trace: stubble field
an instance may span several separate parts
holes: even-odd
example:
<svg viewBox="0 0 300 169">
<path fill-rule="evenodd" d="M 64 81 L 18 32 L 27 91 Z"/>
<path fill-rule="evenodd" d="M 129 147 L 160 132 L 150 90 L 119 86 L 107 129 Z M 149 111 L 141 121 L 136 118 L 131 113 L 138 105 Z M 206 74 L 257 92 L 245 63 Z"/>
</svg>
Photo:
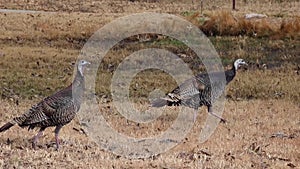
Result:
<svg viewBox="0 0 300 169">
<path fill-rule="evenodd" d="M 31 148 L 31 140 L 37 131 L 29 131 L 15 126 L 10 130 L 0 134 L 0 168 L 300 168 L 300 162 L 300 31 L 299 1 L 249 1 L 237 2 L 237 11 L 230 11 L 230 1 L 215 1 L 211 3 L 204 3 L 202 14 L 200 2 L 169 0 L 156 2 L 138 1 L 91 1 L 79 2 L 75 1 L 45 2 L 0 2 L 0 7 L 11 9 L 44 10 L 48 12 L 36 13 L 0 12 L 0 114 L 0 125 L 29 109 L 36 102 L 71 83 L 75 62 L 84 44 L 91 35 L 102 26 L 119 17 L 138 12 L 166 12 L 182 17 L 192 22 L 204 31 L 215 47 L 221 58 L 225 68 L 230 68 L 235 58 L 243 58 L 249 63 L 248 67 L 239 71 L 235 79 L 227 86 L 225 108 L 223 116 L 228 122 L 219 124 L 212 136 L 204 143 L 200 144 L 198 139 L 205 120 L 208 115 L 205 107 L 200 108 L 197 120 L 185 139 L 172 149 L 164 153 L 146 159 L 130 159 L 116 155 L 101 148 L 82 131 L 81 123 L 77 118 L 61 130 L 62 148 L 55 152 L 53 128 L 48 128 L 40 140 L 37 151 Z M 175 40 L 151 35 L 143 35 L 129 38 L 114 47 L 105 57 L 99 69 L 96 90 L 100 112 L 115 130 L 126 135 L 137 137 L 149 137 L 164 132 L 174 121 L 178 107 L 167 107 L 163 115 L 149 124 L 136 123 L 125 119 L 113 106 L 110 91 L 110 81 L 118 65 L 125 57 L 138 50 L 153 47 L 168 49 L 182 58 L 194 72 L 204 71 L 200 61 L 194 59 L 194 53 L 185 46 Z M 146 71 L 137 75 L 131 83 L 131 95 L 136 104 L 147 106 L 149 93 L 156 88 L 161 88 L 165 91 L 169 91 L 176 86 L 175 81 L 169 76 L 161 72 Z M 248 20 L 243 19 L 244 14 L 252 12 L 267 14 L 267 18 Z"/>
</svg>

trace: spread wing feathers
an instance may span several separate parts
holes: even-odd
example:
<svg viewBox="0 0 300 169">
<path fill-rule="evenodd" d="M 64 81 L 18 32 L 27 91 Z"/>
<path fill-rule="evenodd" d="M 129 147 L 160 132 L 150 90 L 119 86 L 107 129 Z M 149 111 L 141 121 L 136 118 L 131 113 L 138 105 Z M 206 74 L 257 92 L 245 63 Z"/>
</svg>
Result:
<svg viewBox="0 0 300 169">
<path fill-rule="evenodd" d="M 206 87 L 205 83 L 203 83 L 197 79 L 193 78 L 186 81 L 176 88 L 171 92 L 166 95 L 166 97 L 157 99 L 152 102 L 152 106 L 155 107 L 161 107 L 165 105 L 170 105 L 168 106 L 175 105 L 179 105 L 183 103 L 184 104 L 186 100 L 190 100 L 195 98 L 199 98 L 199 93 L 203 93 L 202 92 Z"/>
<path fill-rule="evenodd" d="M 206 86 L 205 84 L 198 80 L 193 78 L 194 79 L 190 79 L 181 84 L 180 86 L 175 89 L 170 93 L 167 95 L 170 96 L 172 98 L 174 98 L 180 100 L 189 99 L 189 98 L 194 96 L 200 93 L 199 91 L 204 90 Z M 175 99 L 174 101 L 176 101 Z"/>
</svg>

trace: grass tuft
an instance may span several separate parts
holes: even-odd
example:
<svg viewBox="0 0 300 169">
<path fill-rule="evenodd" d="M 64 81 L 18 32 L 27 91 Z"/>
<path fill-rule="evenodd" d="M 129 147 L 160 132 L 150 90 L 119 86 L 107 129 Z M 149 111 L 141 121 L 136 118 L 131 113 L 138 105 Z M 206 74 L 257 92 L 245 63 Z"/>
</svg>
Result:
<svg viewBox="0 0 300 169">
<path fill-rule="evenodd" d="M 246 19 L 243 17 L 238 17 L 234 16 L 232 12 L 228 11 L 220 10 L 222 11 L 216 11 L 209 15 L 207 20 L 203 23 L 199 22 L 199 17 L 196 15 L 187 16 L 186 18 L 190 21 L 199 26 L 199 27 L 206 35 L 211 36 L 236 36 L 243 35 L 257 37 L 269 37 L 278 39 L 283 38 L 300 38 L 300 21 L 299 17 L 286 19 L 282 20 L 276 20 L 271 18 L 251 19 Z"/>
<path fill-rule="evenodd" d="M 295 18 L 291 20 L 285 20 L 281 23 L 280 28 L 278 32 L 279 35 L 281 35 L 281 37 L 300 37 L 300 17 L 296 17 L 298 18 Z"/>
</svg>

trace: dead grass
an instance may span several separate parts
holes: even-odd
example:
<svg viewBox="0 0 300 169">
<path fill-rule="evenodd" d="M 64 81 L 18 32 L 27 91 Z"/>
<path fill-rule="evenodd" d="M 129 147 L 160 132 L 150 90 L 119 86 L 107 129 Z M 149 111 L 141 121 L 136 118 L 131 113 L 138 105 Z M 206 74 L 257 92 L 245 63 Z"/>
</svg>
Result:
<svg viewBox="0 0 300 169">
<path fill-rule="evenodd" d="M 246 19 L 243 17 L 234 16 L 233 12 L 227 11 L 216 11 L 208 16 L 209 19 L 202 24 L 204 25 L 198 24 L 200 28 L 206 35 L 215 36 L 217 35 L 222 36 L 244 36 L 244 35 L 257 37 L 261 37 L 280 38 L 300 38 L 300 18 L 298 17 L 286 19 L 274 19 L 270 18 L 254 19 Z M 197 18 L 195 14 L 190 20 Z"/>
<path fill-rule="evenodd" d="M 1 3 L 3 8 L 55 11 L 54 13 L 34 13 L 28 14 L 4 13 L 0 13 L 0 19 L 4 21 L 0 31 L 3 32 L 1 39 L 5 39 L 14 40 L 20 43 L 24 39 L 33 40 L 39 38 L 40 41 L 62 39 L 71 42 L 80 41 L 89 37 L 96 30 L 110 21 L 118 17 L 138 12 L 160 12 L 181 15 L 184 13 L 190 13 L 193 15 L 187 18 L 200 27 L 209 35 L 239 35 L 262 36 L 273 36 L 277 38 L 295 38 L 299 37 L 299 12 L 297 12 L 300 5 L 297 1 L 282 2 L 270 1 L 257 1 L 237 2 L 240 9 L 239 11 L 229 11 L 231 3 L 220 1 L 205 3 L 205 10 L 203 11 L 204 19 L 201 18 L 199 6 L 198 2 L 192 3 L 191 2 L 165 1 L 154 3 L 122 1 L 103 1 L 87 1 L 83 2 L 75 1 L 63 1 L 47 3 L 40 2 L 35 4 L 20 2 L 17 5 L 12 2 L 8 3 Z M 262 19 L 247 20 L 243 18 L 246 13 L 262 12 L 270 17 Z M 210 18 L 203 26 L 201 23 L 207 19 Z M 72 12 L 71 15 L 65 11 Z M 27 30 L 26 33 L 21 30 Z M 77 12 L 85 12 L 83 13 L 75 13 Z"/>
<path fill-rule="evenodd" d="M 1 32 L 3 32 L 0 36 L 1 41 L 6 43 L 11 43 L 11 42 L 19 44 L 27 43 L 33 46 L 38 46 L 41 44 L 49 46 L 56 46 L 73 47 L 72 44 L 77 48 L 79 43 L 80 47 L 84 46 L 82 42 L 87 39 L 98 29 L 102 26 L 118 16 L 97 14 L 93 14 L 93 17 L 90 17 L 90 14 L 74 14 L 70 15 L 66 13 L 42 13 L 32 14 L 0 13 L 0 18 L 3 23 L 2 27 L 0 29 Z"/>
<path fill-rule="evenodd" d="M 186 0 L 159 0 L 154 3 L 152 2 L 156 0 L 137 0 L 133 2 L 129 0 L 116 0 L 112 1 L 106 0 L 94 1 L 86 0 L 88 1 L 71 0 L 73 1 L 65 0 L 57 1 L 53 2 L 43 1 L 32 3 L 28 3 L 25 1 L 20 1 L 16 4 L 14 1 L 10 1 L 0 0 L 0 8 L 15 9 L 40 10 L 58 12 L 74 12 L 97 13 L 122 13 L 124 14 L 149 11 L 156 12 L 172 13 L 177 14 L 186 11 L 200 11 L 200 1 Z M 237 10 L 235 12 L 243 14 L 248 13 L 263 13 L 269 16 L 282 17 L 290 17 L 299 16 L 299 1 L 295 0 L 284 1 L 278 0 L 259 0 L 255 1 L 251 0 L 247 0 L 245 1 L 236 1 L 236 6 Z M 203 1 L 203 13 L 210 11 L 221 10 L 232 10 L 232 1 L 214 0 L 215 1 L 207 2 Z"/>
<path fill-rule="evenodd" d="M 281 24 L 280 27 L 279 31 L 283 33 L 282 34 L 281 36 L 285 36 L 284 35 L 288 37 L 294 37 L 296 33 L 296 37 L 299 37 L 300 35 L 300 18 L 296 18 L 296 19 L 289 21 L 284 20 Z"/>
<path fill-rule="evenodd" d="M 96 168 L 100 166 L 107 168 L 224 168 L 259 168 L 263 167 L 272 168 L 285 168 L 300 165 L 297 160 L 300 156 L 298 152 L 300 131 L 299 124 L 300 120 L 298 115 L 299 109 L 299 76 L 294 68 L 289 68 L 290 64 L 274 69 L 254 69 L 250 66 L 248 70 L 239 71 L 237 77 L 227 88 L 229 98 L 225 107 L 224 117 L 228 120 L 228 124 L 221 124 L 209 141 L 203 144 L 199 144 L 197 139 L 207 113 L 205 107 L 200 110 L 201 114 L 189 135 L 175 148 L 154 158 L 132 160 L 112 154 L 98 147 L 82 133 L 72 129 L 81 129 L 77 119 L 62 130 L 63 148 L 58 152 L 54 151 L 53 136 L 52 130 L 48 129 L 45 135 L 41 140 L 39 150 L 32 151 L 30 140 L 36 132 L 28 132 L 23 129 L 15 127 L 5 133 L 1 133 L 0 146 L 0 167 L 4 168 L 19 167 L 46 168 L 52 167 L 59 168 L 83 168 L 87 167 Z M 73 49 L 66 49 L 40 48 L 24 46 L 19 48 L 3 46 L 5 55 L 0 65 L 5 66 L 1 71 L 3 86 L 8 83 L 7 88 L 12 89 L 13 93 L 6 93 L 11 100 L 0 100 L 0 124 L 26 111 L 30 106 L 38 101 L 44 96 L 52 93 L 70 82 L 73 71 L 72 63 L 77 55 L 77 51 Z M 99 98 L 101 115 L 119 132 L 134 137 L 149 137 L 166 130 L 176 117 L 176 108 L 167 108 L 165 113 L 151 124 L 140 124 L 127 120 L 118 113 L 110 103 L 110 99 L 106 97 Z M 165 79 L 161 81 L 153 80 L 160 76 L 149 72 L 143 72 L 137 76 L 132 85 L 133 97 L 147 97 L 147 92 L 151 92 L 154 86 L 163 86 L 172 88 L 170 82 Z M 100 96 L 106 96 L 110 84 L 111 72 L 103 70 L 97 85 Z M 15 98 L 24 91 L 32 91 L 36 91 L 32 93 L 23 93 L 22 98 Z M 15 60 L 21 56 L 13 56 L 21 50 L 23 59 Z M 29 100 L 24 98 L 37 94 L 37 98 L 33 97 Z M 108 57 L 115 56 L 117 52 L 113 52 Z M 17 81 L 10 82 L 13 78 Z M 24 84 L 19 86 L 20 81 Z M 279 45 L 275 43 L 270 45 Z M 38 61 L 39 65 L 34 61 Z"/>
<path fill-rule="evenodd" d="M 215 168 L 279 168 L 299 167 L 299 161 L 300 155 L 298 151 L 300 132 L 300 128 L 299 124 L 300 120 L 298 115 L 299 107 L 288 101 L 282 100 L 252 100 L 248 101 L 227 101 L 223 116 L 229 121 L 227 124 L 220 124 L 217 129 L 207 142 L 199 145 L 198 140 L 203 121 L 207 115 L 206 109 L 202 108 L 194 126 L 185 139 L 174 148 L 158 156 L 147 159 L 127 159 L 103 150 L 90 140 L 83 134 L 72 128 L 80 129 L 81 127 L 77 120 L 64 127 L 61 134 L 62 142 L 62 148 L 59 152 L 54 151 L 54 138 L 52 130 L 48 129 L 42 138 L 39 143 L 39 149 L 35 151 L 31 149 L 30 139 L 36 132 L 28 132 L 15 126 L 10 130 L 1 134 L 0 145 L 1 149 L 0 154 L 0 168 L 21 168 L 19 167 L 46 168 L 52 167 L 59 168 L 97 168 L 100 166 L 103 168 Z M 117 112 L 111 112 L 108 108 L 109 104 L 100 104 L 101 114 L 110 121 L 112 127 L 118 131 L 125 134 L 132 133 L 142 133 L 146 136 L 152 132 L 157 133 L 162 132 L 157 130 L 155 131 L 143 126 L 138 127 L 136 122 L 126 123 Z M 9 101 L 1 100 L 0 105 L 0 110 L 1 124 L 13 117 L 27 110 L 37 100 L 22 100 L 18 106 Z M 155 128 L 162 128 L 166 127 L 163 123 L 172 123 L 172 119 L 176 118 L 176 114 L 172 113 L 173 108 L 167 108 L 167 113 L 150 124 Z"/>
<path fill-rule="evenodd" d="M 292 69 L 288 70 L 284 70 L 276 68 L 271 70 L 257 70 L 240 73 L 236 80 L 234 80 L 232 84 L 230 84 L 228 93 L 227 94 L 235 99 L 240 98 L 256 99 L 258 98 L 263 99 L 261 98 L 268 99 L 283 99 L 281 98 L 288 99 L 298 105 L 300 97 L 300 92 L 297 92 L 299 85 L 300 78 L 298 74 Z"/>
<path fill-rule="evenodd" d="M 73 65 L 75 62 L 74 55 L 78 55 L 78 51 L 74 50 L 57 49 L 48 47 L 21 47 L 17 49 L 14 47 L 5 46 L 5 50 L 1 51 L 5 52 L 1 62 L 0 76 L 1 80 L 1 97 L 15 98 L 26 97 L 26 94 L 29 98 L 36 97 L 40 97 L 41 95 L 53 93 L 53 91 L 60 89 L 70 83 L 72 79 L 73 69 Z M 61 70 L 59 71 L 52 71 L 54 70 Z"/>
<path fill-rule="evenodd" d="M 229 65 L 227 68 L 231 68 L 232 61 L 237 57 L 244 58 L 251 64 L 247 71 L 240 71 L 233 83 L 228 88 L 228 94 L 233 100 L 240 99 L 287 99 L 297 103 L 300 99 L 298 83 L 299 79 L 297 63 L 300 60 L 296 58 L 297 52 L 293 54 L 293 45 L 288 49 L 288 45 L 283 42 L 266 41 L 264 50 L 260 51 L 262 46 L 260 42 L 255 42 L 257 46 L 252 46 L 246 45 L 243 39 L 234 39 L 237 44 L 230 43 L 231 39 L 225 40 L 219 40 L 217 39 L 213 42 L 223 58 L 224 66 Z M 66 86 L 71 82 L 74 69 L 73 65 L 78 55 L 79 51 L 73 49 L 69 49 L 46 47 L 41 47 L 19 46 L 18 48 L 6 45 L 2 45 L 2 58 L 0 62 L 1 67 L 0 71 L 1 85 L 0 90 L 1 98 L 10 98 L 14 99 L 31 98 L 37 97 L 42 98 Z M 157 88 L 162 88 L 164 92 L 171 91 L 176 85 L 174 80 L 168 75 L 158 71 L 149 70 L 141 73 L 132 80 L 130 95 L 137 98 L 147 98 L 150 92 Z M 138 46 L 133 48 L 129 47 L 110 51 L 104 59 L 99 68 L 96 84 L 96 91 L 98 96 L 111 99 L 110 92 L 111 79 L 115 70 L 124 58 L 141 47 Z M 174 52 L 182 55 L 182 59 L 197 73 L 203 71 L 201 61 L 197 62 L 193 57 L 186 57 L 180 52 L 185 52 L 185 49 Z M 270 53 L 265 53 L 269 47 L 271 52 L 280 50 L 283 55 L 278 52 L 279 58 L 272 55 L 272 58 L 266 57 Z M 254 44 L 251 39 L 249 44 Z M 278 67 L 281 63 L 287 63 Z M 147 47 L 142 45 L 141 49 Z M 249 46 L 240 48 L 240 46 Z"/>
<path fill-rule="evenodd" d="M 58 153 L 54 149 L 54 136 L 52 129 L 48 129 L 40 141 L 37 152 L 31 149 L 31 139 L 36 131 L 27 131 L 16 126 L 4 133 L 0 133 L 0 168 L 191 168 L 299 168 L 300 127 L 299 110 L 300 97 L 299 78 L 299 1 L 256 0 L 237 1 L 238 11 L 229 12 L 232 3 L 219 0 L 204 4 L 203 15 L 200 14 L 198 2 L 178 0 L 163 0 L 155 3 L 122 1 L 71 1 L 39 2 L 33 3 L 25 1 L 4 3 L 0 0 L 0 8 L 5 8 L 53 11 L 56 13 L 35 13 L 31 14 L 15 13 L 0 13 L 0 59 L 0 124 L 2 125 L 10 119 L 25 112 L 36 102 L 69 84 L 73 73 L 73 65 L 83 44 L 94 31 L 115 18 L 133 13 L 149 11 L 156 12 L 165 12 L 180 15 L 187 13 L 186 18 L 216 35 L 250 35 L 248 36 L 212 36 L 210 39 L 220 55 L 225 66 L 229 65 L 237 57 L 246 59 L 250 64 L 248 70 L 241 70 L 235 79 L 227 88 L 227 100 L 223 116 L 230 122 L 224 124 L 220 124 L 211 138 L 203 144 L 199 144 L 198 139 L 204 121 L 207 116 L 206 108 L 202 108 L 194 126 L 185 139 L 170 151 L 148 159 L 127 159 L 102 149 L 82 133 L 78 118 L 62 129 L 62 148 Z M 137 45 L 126 43 L 118 45 L 108 53 L 100 67 L 96 88 L 100 112 L 116 131 L 134 137 L 143 137 L 154 136 L 166 130 L 177 116 L 176 112 L 178 108 L 165 108 L 163 115 L 151 123 L 143 124 L 129 121 L 118 113 L 110 101 L 110 82 L 113 72 L 121 61 L 132 52 L 149 47 L 156 47 L 170 50 L 188 63 L 195 72 L 199 72 L 203 68 L 190 50 L 177 41 L 150 37 L 150 41 Z M 147 106 L 149 93 L 155 88 L 159 87 L 168 92 L 176 85 L 170 77 L 158 71 L 145 71 L 137 75 L 131 85 L 131 95 L 138 108 L 144 110 Z M 253 12 L 262 13 L 270 17 L 260 20 L 249 20 L 241 19 L 244 14 Z"/>
</svg>

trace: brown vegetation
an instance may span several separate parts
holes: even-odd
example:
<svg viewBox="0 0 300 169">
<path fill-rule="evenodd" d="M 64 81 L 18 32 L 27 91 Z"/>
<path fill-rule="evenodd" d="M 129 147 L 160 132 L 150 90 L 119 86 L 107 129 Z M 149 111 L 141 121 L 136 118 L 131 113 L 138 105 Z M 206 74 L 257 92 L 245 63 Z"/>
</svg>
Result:
<svg viewBox="0 0 300 169">
<path fill-rule="evenodd" d="M 192 23 L 199 25 L 200 29 L 208 36 L 243 36 L 266 37 L 277 38 L 275 39 L 282 38 L 300 38 L 300 18 L 298 17 L 285 19 L 263 18 L 257 19 L 255 18 L 251 19 L 247 19 L 243 16 L 234 16 L 232 12 L 228 11 L 217 11 L 208 15 L 207 19 L 204 23 L 200 25 L 194 21 Z M 200 19 L 194 13 L 190 19 L 190 20 L 195 19 Z"/>
<path fill-rule="evenodd" d="M 35 168 L 103 168 L 292 168 L 300 166 L 299 140 L 300 136 L 299 121 L 299 107 L 287 101 L 271 100 L 251 100 L 249 101 L 227 101 L 223 116 L 229 121 L 225 124 L 220 124 L 212 136 L 204 144 L 199 144 L 198 140 L 200 132 L 207 114 L 204 108 L 200 109 L 198 118 L 192 129 L 184 140 L 171 150 L 154 157 L 145 159 L 128 159 L 113 154 L 100 148 L 92 141 L 87 138 L 80 130 L 81 127 L 77 119 L 62 129 L 61 137 L 62 139 L 62 146 L 60 151 L 55 151 L 53 135 L 53 130 L 47 129 L 39 144 L 39 150 L 32 150 L 30 140 L 36 132 L 29 132 L 16 126 L 4 133 L 1 133 L 0 145 L 1 149 L 0 154 L 0 168 L 26 168 L 30 167 Z M 109 104 L 100 104 L 100 109 L 102 114 L 117 131 L 127 135 L 138 135 L 142 134 L 147 137 L 147 133 L 158 134 L 163 131 L 164 123 L 168 123 L 172 124 L 172 119 L 176 118 L 176 114 L 172 113 L 174 108 L 168 108 L 167 113 L 160 118 L 150 124 L 145 125 L 132 122 L 128 122 L 117 113 L 111 113 Z M 2 100 L 0 103 L 0 110 L 1 124 L 13 117 L 25 111 L 36 100 L 30 101 L 22 100 L 18 106 L 12 102 Z M 144 127 L 151 126 L 152 128 Z"/>
<path fill-rule="evenodd" d="M 260 1 L 236 1 L 237 11 L 230 11 L 231 3 L 219 0 L 204 4 L 202 15 L 197 1 L 169 0 L 154 2 L 143 0 L 133 2 L 125 0 L 119 1 L 71 1 L 67 0 L 46 2 L 41 1 L 33 3 L 25 1 L 16 3 L 0 0 L 0 8 L 39 10 L 51 11 L 55 13 L 0 13 L 0 126 L 12 118 L 26 111 L 32 105 L 44 97 L 62 88 L 71 82 L 75 62 L 83 45 L 95 31 L 115 18 L 133 13 L 146 11 L 171 13 L 185 17 L 209 35 L 214 35 L 209 37 L 220 56 L 225 67 L 229 68 L 234 59 L 243 58 L 249 62 L 249 67 L 239 71 L 234 81 L 227 86 L 225 110 L 223 114 L 228 123 L 219 125 L 214 133 L 207 142 L 200 144 L 198 139 L 204 121 L 208 115 L 205 107 L 201 108 L 196 122 L 186 138 L 171 150 L 148 159 L 129 159 L 114 154 L 99 147 L 82 132 L 80 123 L 77 119 L 62 129 L 62 150 L 55 152 L 53 131 L 49 129 L 42 138 L 37 151 L 32 150 L 30 140 L 36 132 L 29 132 L 16 126 L 4 133 L 0 133 L 0 168 L 194 168 L 299 168 L 300 126 L 299 112 L 300 94 L 300 69 L 299 36 L 300 26 L 298 1 L 259 0 Z M 137 44 L 138 37 L 122 42 L 109 51 L 99 68 L 96 89 L 100 112 L 115 130 L 128 136 L 139 137 L 153 136 L 166 130 L 177 116 L 175 107 L 165 108 L 162 116 L 150 123 L 137 123 L 128 120 L 118 113 L 111 102 L 110 93 L 110 82 L 115 69 L 125 57 L 138 50 L 151 47 L 168 49 L 182 58 L 191 68 L 196 73 L 204 70 L 201 61 L 195 59 L 195 53 L 174 39 L 150 37 L 150 40 Z M 168 92 L 177 85 L 171 77 L 161 72 L 145 71 L 136 76 L 130 85 L 130 95 L 140 109 L 145 109 L 148 105 L 148 97 L 150 92 L 159 87 Z M 267 14 L 267 18 L 246 20 L 243 15 L 253 12 Z"/>
</svg>

